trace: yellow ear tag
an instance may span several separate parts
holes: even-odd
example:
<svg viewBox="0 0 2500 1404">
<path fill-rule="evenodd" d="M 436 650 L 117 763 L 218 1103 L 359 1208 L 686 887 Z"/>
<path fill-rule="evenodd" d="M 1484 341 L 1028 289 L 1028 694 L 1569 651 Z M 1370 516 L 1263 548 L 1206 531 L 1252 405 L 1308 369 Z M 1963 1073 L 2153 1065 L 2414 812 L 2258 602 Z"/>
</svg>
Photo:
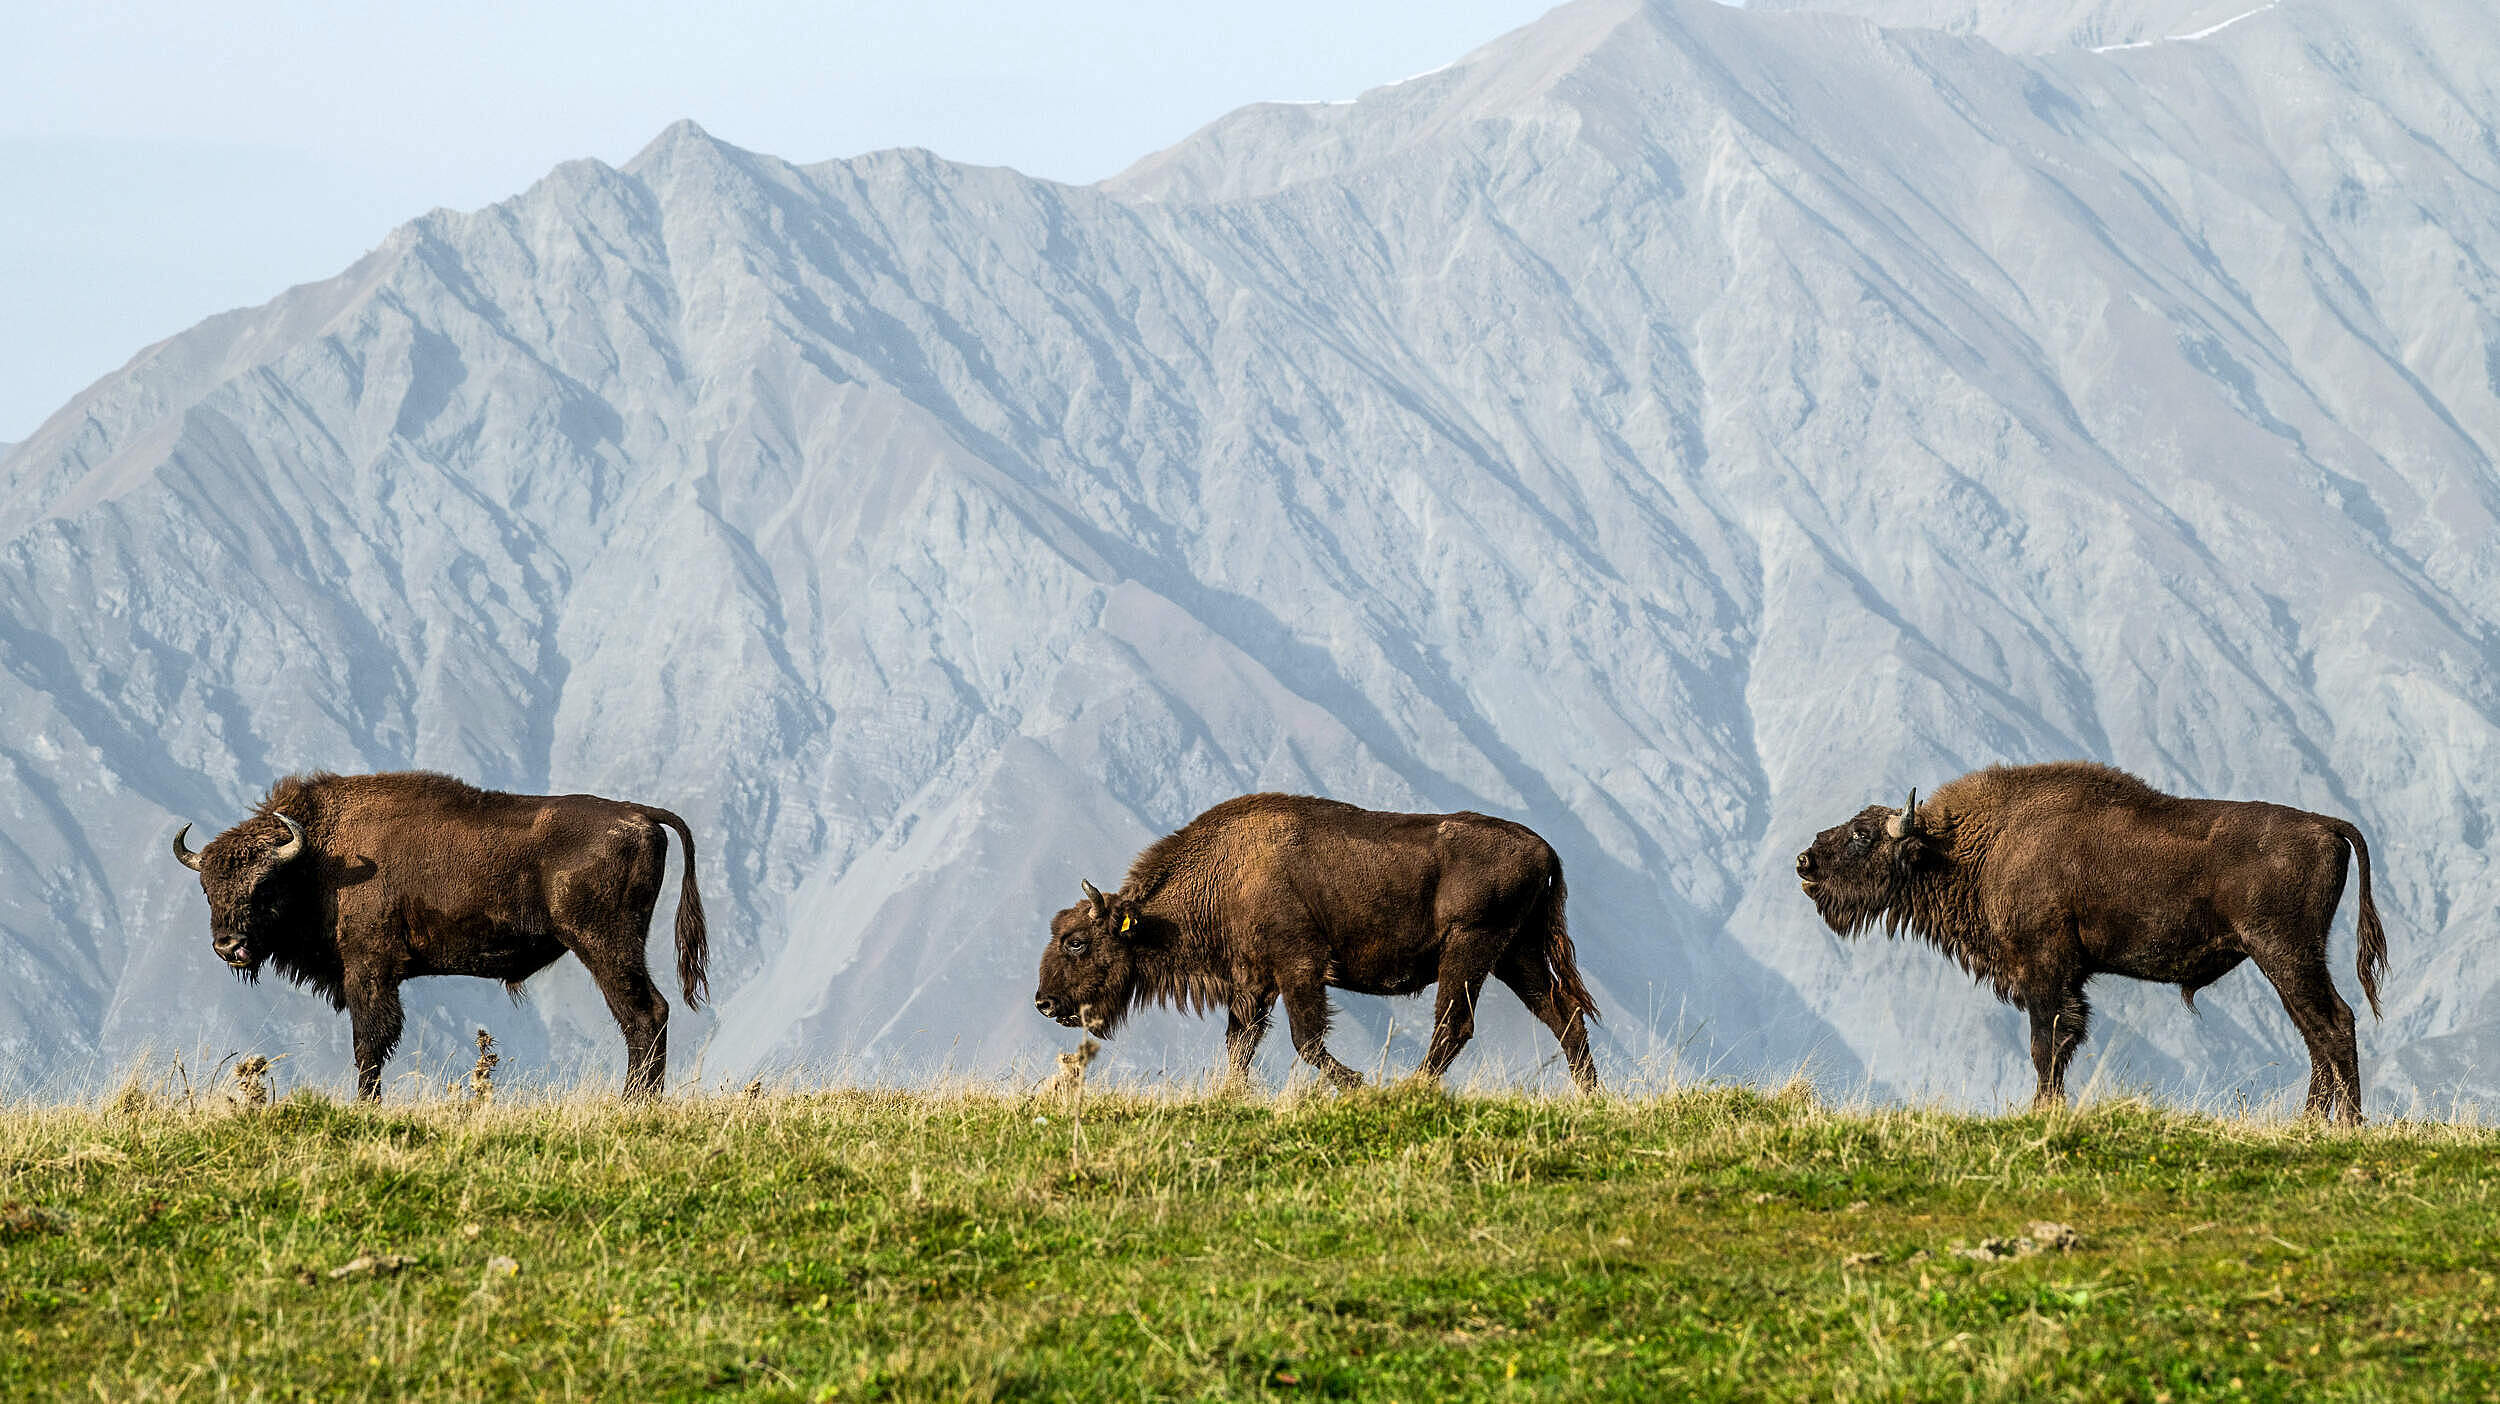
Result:
<svg viewBox="0 0 2500 1404">
<path fill-rule="evenodd" d="M 1130 929 L 1133 925 L 1134 920 L 1133 915 L 1128 915 L 1124 914 L 1119 930 L 1125 932 Z"/>
</svg>

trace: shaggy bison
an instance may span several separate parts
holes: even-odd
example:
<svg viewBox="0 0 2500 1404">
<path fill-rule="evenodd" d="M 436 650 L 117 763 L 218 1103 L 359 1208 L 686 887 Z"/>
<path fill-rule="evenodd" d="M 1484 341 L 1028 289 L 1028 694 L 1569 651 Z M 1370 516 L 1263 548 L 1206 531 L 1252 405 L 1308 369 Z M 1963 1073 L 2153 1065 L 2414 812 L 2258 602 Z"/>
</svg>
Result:
<svg viewBox="0 0 2500 1404">
<path fill-rule="evenodd" d="M 447 776 L 417 772 L 342 776 L 321 773 L 280 780 L 250 817 L 194 853 L 185 846 L 188 824 L 173 837 L 174 857 L 198 873 L 209 904 L 215 954 L 249 980 L 264 964 L 326 996 L 351 1017 L 360 1098 L 378 1098 L 380 1071 L 402 1031 L 401 981 L 423 975 L 475 975 L 518 984 L 570 951 L 589 969 L 620 1025 L 628 1048 L 627 1094 L 655 1095 L 665 1080 L 668 1007 L 647 972 L 645 945 L 666 862 L 665 826 L 678 834 L 685 860 L 675 930 L 680 984 L 689 1007 L 697 1007 L 705 981 L 706 935 L 690 833 L 683 819 L 664 809 L 584 795 L 540 797 L 482 791 Z"/>
<path fill-rule="evenodd" d="M 2192 1010 L 2194 993 L 2251 959 L 2271 982 L 2310 1051 L 2309 1113 L 2359 1122 L 2361 1090 L 2353 1014 L 2335 989 L 2326 961 L 2329 929 L 2344 888 L 2348 847 L 2359 867 L 2358 978 L 2375 1016 L 2387 945 L 2372 898 L 2368 849 L 2358 828 L 2342 820 L 2271 804 L 2172 797 L 2121 771 L 2088 762 L 1977 770 L 1898 810 L 1872 805 L 1848 822 L 1824 831 L 1795 860 L 1803 888 L 1834 932 L 1852 936 L 1879 920 L 1894 933 L 1906 926 L 2029 1014 L 2039 1103 L 2063 1102 L 2066 1065 L 2087 1034 L 2086 981 L 2103 973 L 2178 985 Z"/>
<path fill-rule="evenodd" d="M 1488 974 L 1503 980 L 1557 1037 L 1580 1088 L 1598 1089 L 1585 1024 L 1598 1012 L 1578 973 L 1565 922 L 1566 883 L 1555 850 L 1526 826 L 1473 813 L 1430 815 L 1383 813 L 1312 797 L 1257 793 L 1220 803 L 1139 855 L 1119 892 L 1107 895 L 1084 882 L 1084 900 L 1056 914 L 1040 965 L 1036 1009 L 1059 1022 L 1105 1037 L 1141 1002 L 1226 1010 L 1231 1074 L 1242 1080 L 1280 998 L 1297 1052 L 1342 1088 L 1359 1085 L 1361 1076 L 1326 1050 L 1330 987 L 1378 995 L 1406 995 L 1438 983 L 1434 1031 L 1418 1075 L 1438 1079 L 1472 1036 L 1476 1001 Z"/>
</svg>

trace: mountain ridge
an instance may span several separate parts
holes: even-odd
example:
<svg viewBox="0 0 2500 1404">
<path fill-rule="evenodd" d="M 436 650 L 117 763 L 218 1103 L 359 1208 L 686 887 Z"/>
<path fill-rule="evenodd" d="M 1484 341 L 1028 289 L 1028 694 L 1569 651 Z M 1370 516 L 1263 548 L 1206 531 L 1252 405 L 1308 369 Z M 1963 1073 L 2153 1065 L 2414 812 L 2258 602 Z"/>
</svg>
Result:
<svg viewBox="0 0 2500 1404">
<path fill-rule="evenodd" d="M 2110 49 L 2148 45 L 2172 39 L 2201 39 L 2276 7 L 2268 0 L 2012 0 L 1749 0 L 1748 7 L 1766 12 L 1848 14 L 1891 28 L 1921 28 L 1974 36 L 2010 53 L 2036 55 L 2067 49 Z"/>
</svg>

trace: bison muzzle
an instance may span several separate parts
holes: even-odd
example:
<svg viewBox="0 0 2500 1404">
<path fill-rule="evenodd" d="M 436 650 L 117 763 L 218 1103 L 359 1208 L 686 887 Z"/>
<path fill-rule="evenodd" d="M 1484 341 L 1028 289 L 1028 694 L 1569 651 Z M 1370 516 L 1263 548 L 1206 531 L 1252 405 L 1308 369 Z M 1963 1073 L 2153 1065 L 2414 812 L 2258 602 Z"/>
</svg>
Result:
<svg viewBox="0 0 2500 1404">
<path fill-rule="evenodd" d="M 589 969 L 625 1035 L 628 1095 L 656 1094 L 665 1080 L 668 1007 L 646 970 L 645 946 L 666 863 L 665 828 L 677 832 L 685 859 L 675 930 L 679 981 L 689 1008 L 699 1007 L 708 949 L 691 833 L 683 820 L 665 809 L 585 795 L 527 796 L 482 791 L 447 776 L 413 772 L 340 777 L 324 773 L 282 779 L 249 818 L 194 852 L 187 847 L 188 824 L 173 837 L 174 857 L 196 873 L 209 903 L 213 950 L 222 962 L 252 980 L 266 962 L 350 1014 L 360 1098 L 378 1098 L 380 1072 L 402 1032 L 401 982 L 425 975 L 475 975 L 518 984 L 570 951 Z"/>
<path fill-rule="evenodd" d="M 1141 1002 L 1226 1011 L 1230 1077 L 1244 1081 L 1275 1004 L 1282 1001 L 1297 1052 L 1339 1087 L 1359 1086 L 1361 1077 L 1326 1049 L 1330 987 L 1376 995 L 1406 995 L 1437 984 L 1433 1035 L 1417 1075 L 1438 1080 L 1473 1035 L 1476 1000 L 1488 975 L 1502 980 L 1558 1039 L 1575 1082 L 1586 1092 L 1598 1089 L 1586 1028 L 1597 1009 L 1580 977 L 1565 921 L 1566 889 L 1559 857 L 1541 837 L 1522 825 L 1473 813 L 1440 815 L 1380 813 L 1325 799 L 1260 793 L 1220 803 L 1140 854 L 1117 894 L 1083 883 L 1084 900 L 1056 914 L 1040 964 L 1035 1009 L 1061 1023 L 1107 1038 Z"/>
<path fill-rule="evenodd" d="M 2089 763 L 2056 763 L 1974 771 L 1897 810 L 1877 805 L 1822 833 L 1795 860 L 1800 883 L 1832 931 L 1849 937 L 1880 921 L 1894 935 L 1906 929 L 1942 950 L 2029 1015 L 2039 1105 L 2064 1102 L 2067 1064 L 2087 1034 L 2086 981 L 2102 973 L 2177 985 L 2192 1010 L 2195 993 L 2251 959 L 2274 987 L 2310 1053 L 2307 1113 L 2360 1121 L 2361 1088 L 2353 1013 L 2335 988 L 2327 966 L 2328 933 L 2344 889 L 2349 852 L 2359 872 L 2357 976 L 2375 1017 L 2387 958 L 2384 932 L 2372 899 L 2369 851 L 2360 831 L 2347 821 L 2267 803 L 2174 797 L 2116 769 Z"/>
</svg>

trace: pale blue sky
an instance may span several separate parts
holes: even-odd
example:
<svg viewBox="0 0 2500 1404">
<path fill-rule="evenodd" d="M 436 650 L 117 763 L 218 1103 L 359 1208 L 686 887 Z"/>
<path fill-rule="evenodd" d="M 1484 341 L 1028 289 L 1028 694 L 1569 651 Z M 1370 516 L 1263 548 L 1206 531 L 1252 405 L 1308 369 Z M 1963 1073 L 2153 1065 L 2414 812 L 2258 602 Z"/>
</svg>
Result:
<svg viewBox="0 0 2500 1404">
<path fill-rule="evenodd" d="M 1440 65 L 1544 12 L 1550 0 L 1267 0 L 1255 5 L 1079 0 L 1050 5 L 981 0 L 864 3 L 446 0 L 420 5 L 306 3 L 302 0 L 0 0 L 0 442 L 20 440 L 76 392 L 142 348 L 209 315 L 339 271 L 401 221 L 434 206 L 475 207 L 517 192 L 565 158 L 625 159 L 674 119 L 692 117 L 721 139 L 804 162 L 904 144 L 1070 182 L 1099 179 L 1247 101 L 1344 97 Z"/>
</svg>

